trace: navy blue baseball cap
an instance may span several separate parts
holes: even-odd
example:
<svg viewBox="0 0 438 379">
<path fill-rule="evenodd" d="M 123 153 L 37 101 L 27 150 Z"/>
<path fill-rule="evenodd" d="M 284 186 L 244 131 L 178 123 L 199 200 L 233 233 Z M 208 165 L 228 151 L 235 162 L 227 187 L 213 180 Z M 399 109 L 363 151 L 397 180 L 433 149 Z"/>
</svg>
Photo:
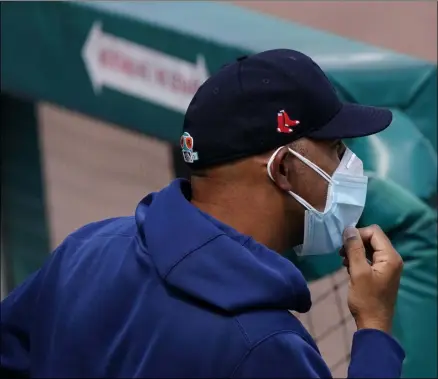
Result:
<svg viewBox="0 0 438 379">
<path fill-rule="evenodd" d="M 186 111 L 182 134 L 180 142 L 184 159 L 192 169 L 203 169 L 270 151 L 304 137 L 321 140 L 331 140 L 361 137 L 377 133 L 389 126 L 392 120 L 392 113 L 386 109 L 341 102 L 332 84 L 318 65 L 309 57 L 297 51 L 285 49 L 277 49 L 239 58 L 234 62 L 223 67 L 199 88 Z"/>
</svg>

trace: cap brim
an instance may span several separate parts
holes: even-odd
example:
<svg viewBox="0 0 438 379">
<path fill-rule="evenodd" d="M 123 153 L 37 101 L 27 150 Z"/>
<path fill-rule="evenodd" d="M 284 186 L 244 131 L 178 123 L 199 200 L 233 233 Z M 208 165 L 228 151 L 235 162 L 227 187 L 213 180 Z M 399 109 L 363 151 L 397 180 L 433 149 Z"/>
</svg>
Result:
<svg viewBox="0 0 438 379">
<path fill-rule="evenodd" d="M 366 136 L 378 133 L 387 128 L 392 123 L 392 112 L 387 109 L 348 103 L 345 103 L 335 117 L 329 123 L 308 135 L 309 138 L 318 139 L 325 139 L 329 140 L 340 139 L 354 138 Z"/>
</svg>

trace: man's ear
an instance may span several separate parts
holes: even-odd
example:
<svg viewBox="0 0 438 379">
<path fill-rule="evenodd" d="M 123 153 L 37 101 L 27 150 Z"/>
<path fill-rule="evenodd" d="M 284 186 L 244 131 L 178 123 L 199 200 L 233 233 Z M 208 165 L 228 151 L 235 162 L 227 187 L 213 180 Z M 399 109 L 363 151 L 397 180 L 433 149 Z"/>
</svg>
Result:
<svg viewBox="0 0 438 379">
<path fill-rule="evenodd" d="M 288 147 L 282 147 L 278 152 L 274 158 L 271 165 L 271 174 L 274 181 L 279 188 L 287 192 L 292 190 L 291 185 L 288 180 L 290 167 L 287 164 L 287 159 L 289 155 Z"/>
</svg>

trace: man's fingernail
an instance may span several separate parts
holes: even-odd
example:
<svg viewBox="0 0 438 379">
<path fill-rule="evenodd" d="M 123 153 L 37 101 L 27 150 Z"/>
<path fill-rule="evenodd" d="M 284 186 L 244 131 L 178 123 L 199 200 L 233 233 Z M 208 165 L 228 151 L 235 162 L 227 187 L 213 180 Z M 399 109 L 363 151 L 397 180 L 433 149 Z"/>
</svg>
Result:
<svg viewBox="0 0 438 379">
<path fill-rule="evenodd" d="M 357 238 L 356 228 L 352 227 L 347 227 L 344 231 L 343 235 L 344 239 L 344 241 L 351 239 Z"/>
</svg>

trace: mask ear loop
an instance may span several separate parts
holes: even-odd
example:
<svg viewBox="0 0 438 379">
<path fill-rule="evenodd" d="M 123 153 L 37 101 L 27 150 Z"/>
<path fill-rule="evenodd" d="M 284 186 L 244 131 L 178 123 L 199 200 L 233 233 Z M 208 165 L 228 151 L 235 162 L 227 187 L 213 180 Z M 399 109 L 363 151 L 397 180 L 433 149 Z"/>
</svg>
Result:
<svg viewBox="0 0 438 379">
<path fill-rule="evenodd" d="M 273 153 L 269 160 L 267 164 L 267 167 L 268 175 L 273 182 L 275 183 L 275 181 L 273 177 L 271 172 L 271 168 L 273 161 L 278 153 L 284 146 L 281 146 Z"/>
<path fill-rule="evenodd" d="M 289 152 L 296 156 L 299 159 L 305 164 L 311 168 L 316 172 L 332 186 L 335 182 L 330 175 L 326 173 L 326 172 L 311 161 L 300 154 L 296 152 L 290 148 L 288 148 Z M 316 209 L 300 196 L 292 192 L 289 192 L 291 196 L 292 196 L 306 208 L 315 212 L 322 215 L 324 212 L 319 211 Z"/>
<path fill-rule="evenodd" d="M 332 185 L 333 182 L 332 178 L 327 173 L 312 162 L 290 148 L 288 148 L 289 152 L 293 154 L 305 164 L 314 170 L 319 174 Z M 312 210 L 321 214 L 324 213 L 317 210 L 304 199 L 300 196 L 291 191 L 287 191 L 291 196 L 308 210 Z M 268 162 L 267 167 L 268 175 L 273 182 L 275 182 L 272 175 L 271 170 L 272 163 L 278 153 L 284 146 L 281 146 L 274 152 Z"/>
<path fill-rule="evenodd" d="M 288 148 L 289 152 L 296 156 L 299 159 L 304 163 L 315 171 L 321 176 L 328 182 L 331 184 L 334 182 L 330 175 L 329 175 L 323 170 L 311 161 L 300 154 L 296 152 L 290 148 Z"/>
</svg>

